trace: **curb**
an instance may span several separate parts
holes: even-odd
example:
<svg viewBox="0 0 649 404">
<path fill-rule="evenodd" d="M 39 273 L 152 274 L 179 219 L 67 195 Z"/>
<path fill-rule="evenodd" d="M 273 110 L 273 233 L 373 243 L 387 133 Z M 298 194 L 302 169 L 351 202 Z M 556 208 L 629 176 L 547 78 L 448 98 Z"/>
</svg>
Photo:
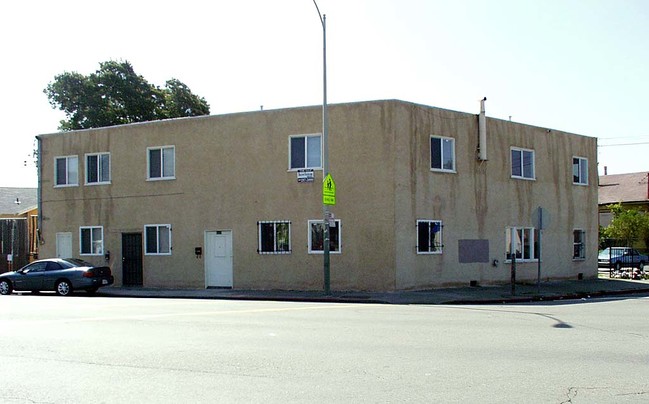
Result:
<svg viewBox="0 0 649 404">
<path fill-rule="evenodd" d="M 249 294 L 243 293 L 204 295 L 206 294 L 168 290 L 138 290 L 133 293 L 122 290 L 116 293 L 112 291 L 98 291 L 96 296 L 116 298 L 120 297 L 139 298 L 159 298 L 182 299 L 215 300 L 260 301 L 310 302 L 317 303 L 387 304 L 398 305 L 473 305 L 496 304 L 511 304 L 565 300 L 589 299 L 595 297 L 618 296 L 645 294 L 649 293 L 649 286 L 644 288 L 587 292 L 570 292 L 555 294 L 524 296 L 511 296 L 476 298 L 450 298 L 446 299 L 442 296 L 437 297 L 429 295 L 415 296 L 405 296 L 396 294 L 387 298 L 348 296 L 343 295 L 337 296 L 314 296 L 258 294 L 253 291 Z"/>
</svg>

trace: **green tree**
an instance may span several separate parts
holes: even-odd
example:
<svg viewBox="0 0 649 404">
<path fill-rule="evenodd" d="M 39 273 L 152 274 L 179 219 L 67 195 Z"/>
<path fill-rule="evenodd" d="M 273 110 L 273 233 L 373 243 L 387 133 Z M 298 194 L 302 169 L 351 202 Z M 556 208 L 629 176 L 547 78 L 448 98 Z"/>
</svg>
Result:
<svg viewBox="0 0 649 404">
<path fill-rule="evenodd" d="M 49 83 L 44 92 L 53 108 L 63 110 L 67 119 L 60 122 L 59 129 L 63 131 L 92 128 L 163 119 L 209 114 L 209 105 L 205 99 L 196 95 L 183 83 L 176 79 L 167 80 L 165 88 L 159 88 L 148 83 L 141 75 L 137 75 L 129 62 L 108 61 L 100 64 L 100 69 L 87 76 L 74 72 L 66 72 L 55 77 L 53 82 Z"/>
<path fill-rule="evenodd" d="M 630 245 L 634 242 L 641 240 L 645 241 L 649 233 L 649 216 L 646 212 L 633 208 L 625 208 L 620 203 L 609 205 L 608 206 L 613 216 L 613 218 L 609 226 L 603 229 L 603 235 L 608 238 L 613 238 L 618 239 Z"/>
</svg>

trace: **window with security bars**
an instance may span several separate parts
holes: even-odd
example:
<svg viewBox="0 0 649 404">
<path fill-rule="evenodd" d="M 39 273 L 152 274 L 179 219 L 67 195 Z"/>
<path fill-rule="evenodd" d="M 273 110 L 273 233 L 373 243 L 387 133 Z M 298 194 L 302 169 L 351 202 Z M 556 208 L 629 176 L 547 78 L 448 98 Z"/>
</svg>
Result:
<svg viewBox="0 0 649 404">
<path fill-rule="evenodd" d="M 441 221 L 437 220 L 417 220 L 417 254 L 441 254 L 443 250 L 442 237 L 442 230 L 443 226 Z"/>
<path fill-rule="evenodd" d="M 538 248 L 538 229 L 531 227 L 508 227 L 506 230 L 506 259 L 510 261 L 514 255 L 517 261 L 537 261 L 539 257 L 538 254 L 539 249 Z"/>
<path fill-rule="evenodd" d="M 291 254 L 291 244 L 290 221 L 260 221 L 258 224 L 258 254 Z"/>
<path fill-rule="evenodd" d="M 573 231 L 573 259 L 576 260 L 585 259 L 585 231 L 577 229 Z"/>
</svg>

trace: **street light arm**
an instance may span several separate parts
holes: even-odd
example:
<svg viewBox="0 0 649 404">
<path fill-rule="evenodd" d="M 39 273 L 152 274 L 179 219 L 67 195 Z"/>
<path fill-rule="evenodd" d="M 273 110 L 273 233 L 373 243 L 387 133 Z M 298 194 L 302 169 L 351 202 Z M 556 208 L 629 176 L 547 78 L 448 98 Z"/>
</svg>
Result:
<svg viewBox="0 0 649 404">
<path fill-rule="evenodd" d="M 313 0 L 313 2 L 316 8 L 321 22 L 324 29 L 325 24 L 323 16 L 320 11 L 318 6 L 315 0 Z"/>
</svg>

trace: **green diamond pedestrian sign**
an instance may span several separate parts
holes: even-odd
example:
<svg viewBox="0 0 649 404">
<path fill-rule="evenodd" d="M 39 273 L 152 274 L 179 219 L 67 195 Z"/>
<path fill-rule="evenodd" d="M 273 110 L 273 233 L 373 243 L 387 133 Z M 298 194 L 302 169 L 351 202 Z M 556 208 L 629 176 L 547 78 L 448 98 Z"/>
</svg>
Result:
<svg viewBox="0 0 649 404">
<path fill-rule="evenodd" d="M 328 205 L 336 205 L 336 186 L 331 174 L 328 173 L 325 178 L 323 182 L 323 204 Z"/>
</svg>

